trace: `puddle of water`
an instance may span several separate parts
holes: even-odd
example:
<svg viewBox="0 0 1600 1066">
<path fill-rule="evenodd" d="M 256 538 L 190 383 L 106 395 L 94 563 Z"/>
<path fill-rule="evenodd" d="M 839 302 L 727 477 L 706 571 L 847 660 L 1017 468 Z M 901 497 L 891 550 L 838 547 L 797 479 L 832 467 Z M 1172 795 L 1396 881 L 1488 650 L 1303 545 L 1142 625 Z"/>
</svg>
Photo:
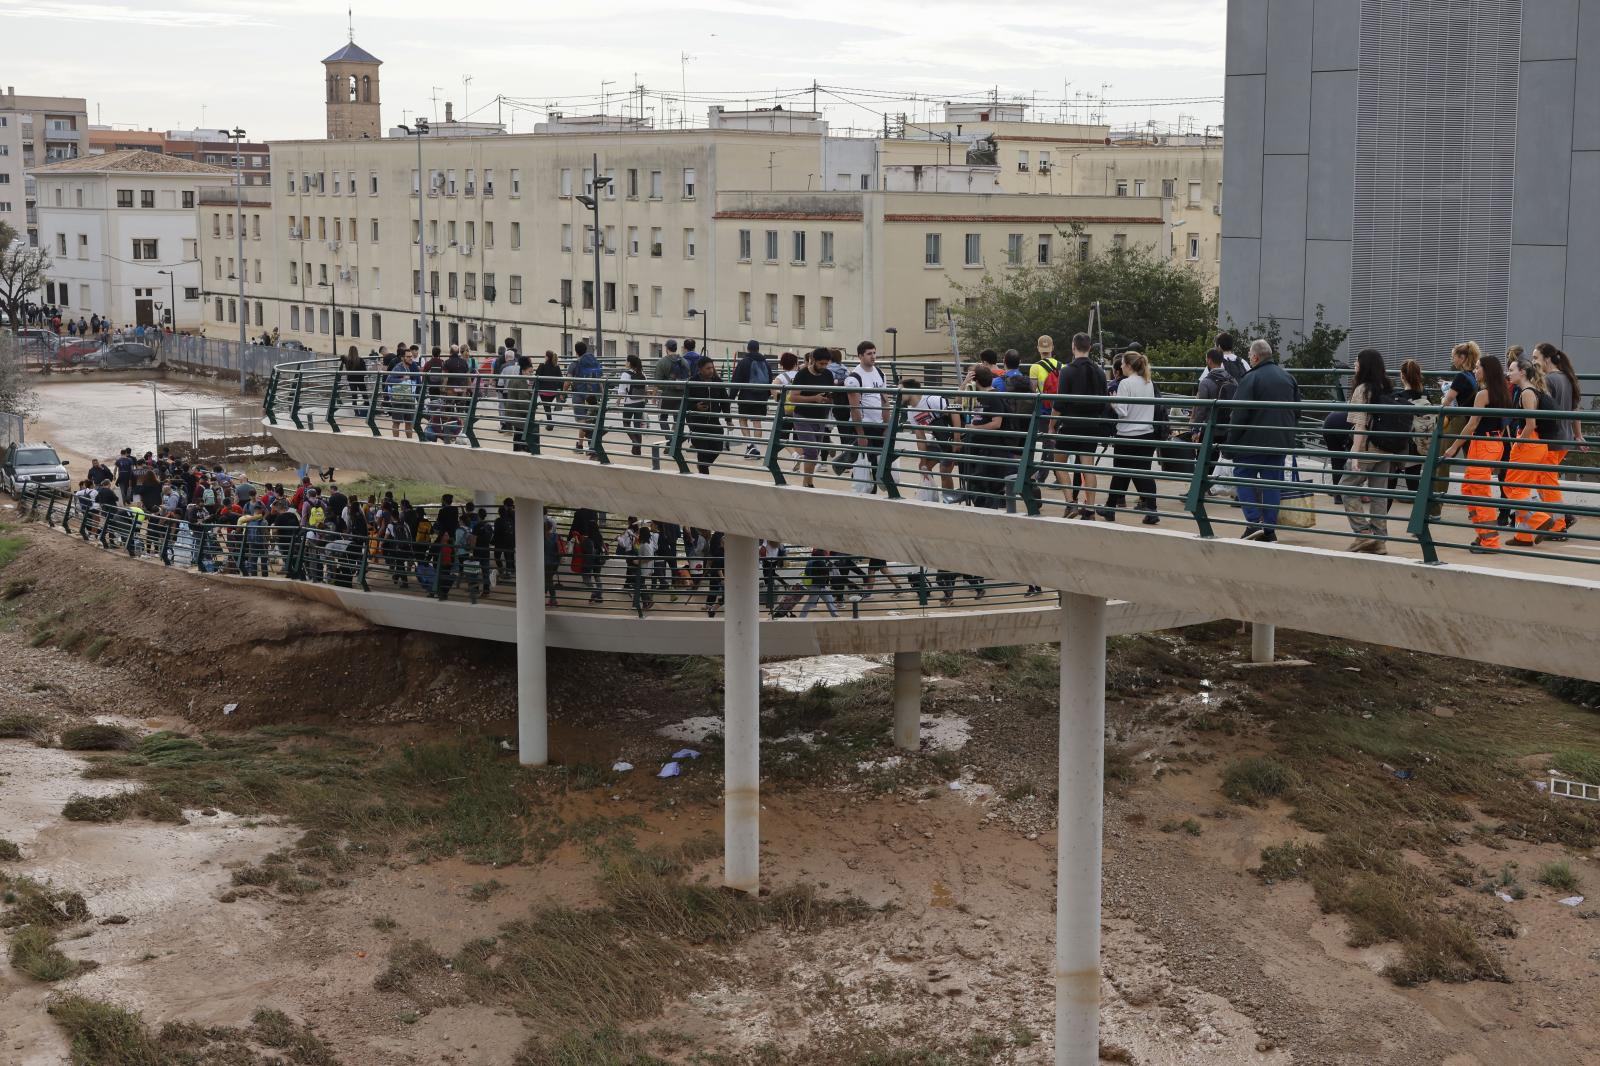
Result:
<svg viewBox="0 0 1600 1066">
<path fill-rule="evenodd" d="M 818 685 L 836 685 L 855 681 L 884 666 L 883 660 L 851 655 L 825 655 L 772 663 L 763 666 L 761 672 L 763 685 L 794 693 L 803 693 Z"/>
<path fill-rule="evenodd" d="M 190 423 L 189 409 L 204 409 L 216 418 L 207 418 L 202 431 L 220 435 L 223 429 L 222 410 L 226 410 L 230 433 L 237 433 L 248 421 L 255 430 L 261 416 L 258 398 L 241 399 L 236 392 L 174 382 L 90 381 L 42 384 L 37 388 L 39 425 L 29 436 L 48 441 L 58 448 L 84 458 L 111 458 L 123 447 L 132 447 L 137 455 L 155 448 L 154 409 L 158 401 L 171 429 L 188 434 Z"/>
</svg>

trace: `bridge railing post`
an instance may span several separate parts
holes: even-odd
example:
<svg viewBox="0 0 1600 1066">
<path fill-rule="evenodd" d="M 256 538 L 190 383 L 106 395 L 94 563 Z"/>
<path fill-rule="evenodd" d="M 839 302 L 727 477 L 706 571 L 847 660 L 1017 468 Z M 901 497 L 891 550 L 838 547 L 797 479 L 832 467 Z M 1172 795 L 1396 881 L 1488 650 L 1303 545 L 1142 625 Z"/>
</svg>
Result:
<svg viewBox="0 0 1600 1066">
<path fill-rule="evenodd" d="M 481 395 L 480 378 L 474 375 L 471 379 L 470 392 L 465 413 L 463 417 L 462 431 L 468 441 L 469 447 L 474 448 L 480 447 L 475 428 L 479 399 Z"/>
<path fill-rule="evenodd" d="M 527 406 L 522 425 L 520 449 L 532 455 L 539 455 L 540 434 L 538 414 L 540 400 L 536 378 L 534 384 L 529 390 Z"/>
<path fill-rule="evenodd" d="M 764 465 L 772 477 L 775 484 L 781 486 L 787 483 L 781 467 L 781 454 L 783 446 L 785 424 L 788 418 L 787 410 L 787 394 L 790 388 L 786 384 L 779 387 L 777 395 L 777 404 L 775 409 L 763 459 Z"/>
<path fill-rule="evenodd" d="M 336 410 L 339 399 L 340 388 L 343 372 L 342 366 L 335 366 L 326 413 L 326 420 L 330 430 L 337 433 L 341 431 L 336 419 Z"/>
<path fill-rule="evenodd" d="M 366 418 L 367 426 L 373 436 L 381 437 L 382 433 L 377 423 L 378 406 L 383 399 L 383 371 L 374 371 L 367 375 L 370 379 L 369 397 Z"/>
<path fill-rule="evenodd" d="M 1206 486 L 1209 468 L 1215 451 L 1215 436 L 1217 408 L 1214 402 L 1207 410 L 1202 432 L 1202 439 L 1194 460 L 1194 468 L 1183 506 L 1194 518 L 1201 537 L 1210 539 L 1215 535 L 1206 508 Z"/>
<path fill-rule="evenodd" d="M 601 441 L 606 428 L 606 419 L 611 391 L 602 385 L 595 411 L 595 420 L 590 436 L 590 449 L 594 458 L 602 464 L 610 464 L 610 459 Z"/>
<path fill-rule="evenodd" d="M 279 368 L 275 366 L 269 377 L 263 400 L 263 413 L 267 422 L 272 425 L 277 425 L 275 404 L 279 382 Z"/>
<path fill-rule="evenodd" d="M 675 462 L 680 473 L 686 474 L 690 473 L 690 468 L 683 455 L 683 442 L 688 398 L 685 389 L 685 395 L 681 397 L 676 409 L 673 428 L 670 440 L 669 453 Z"/>
<path fill-rule="evenodd" d="M 876 480 L 889 499 L 900 499 L 900 493 L 894 476 L 895 444 L 896 438 L 904 419 L 904 395 L 902 390 L 896 389 L 894 401 L 885 426 L 883 441 L 875 461 L 875 472 Z"/>
<path fill-rule="evenodd" d="M 1020 498 L 1028 515 L 1035 516 L 1041 513 L 1040 495 L 1033 481 L 1034 451 L 1037 445 L 1040 423 L 1043 417 L 1042 402 L 1036 399 L 1032 407 L 1020 455 L 1010 484 L 1008 496 L 1013 503 Z"/>
<path fill-rule="evenodd" d="M 299 412 L 303 386 L 304 367 L 298 367 L 293 371 L 294 375 L 290 404 L 290 415 L 292 423 L 297 430 L 305 428 L 300 418 Z"/>
<path fill-rule="evenodd" d="M 425 416 L 428 385 L 426 375 L 420 375 L 417 383 L 414 409 L 412 413 L 413 430 L 419 440 L 422 435 L 422 426 Z"/>
<path fill-rule="evenodd" d="M 1430 515 L 1433 505 L 1435 476 L 1440 462 L 1444 421 L 1442 412 L 1435 416 L 1419 478 L 1420 482 L 1414 497 L 1408 531 L 1418 542 L 1425 564 L 1436 565 L 1440 562 L 1430 523 Z"/>
</svg>

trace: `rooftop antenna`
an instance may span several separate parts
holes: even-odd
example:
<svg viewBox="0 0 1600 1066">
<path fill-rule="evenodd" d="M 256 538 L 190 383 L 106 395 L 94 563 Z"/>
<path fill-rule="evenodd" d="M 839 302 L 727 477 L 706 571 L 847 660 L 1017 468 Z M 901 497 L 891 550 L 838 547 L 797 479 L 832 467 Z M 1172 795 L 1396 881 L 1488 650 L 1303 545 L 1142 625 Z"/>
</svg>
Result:
<svg viewBox="0 0 1600 1066">
<path fill-rule="evenodd" d="M 439 94 L 444 88 L 437 86 L 432 86 L 433 119 L 434 123 L 438 123 L 438 110 Z"/>
<path fill-rule="evenodd" d="M 680 52 L 680 67 L 682 98 L 682 108 L 680 118 L 680 128 L 687 124 L 687 104 L 686 69 L 687 63 L 695 58 L 687 52 Z"/>
<path fill-rule="evenodd" d="M 462 75 L 463 93 L 463 119 L 469 119 L 471 114 L 470 107 L 470 99 L 469 95 L 470 85 L 474 77 L 470 74 Z"/>
<path fill-rule="evenodd" d="M 353 7 L 347 7 L 348 29 L 348 40 L 353 43 Z"/>
</svg>

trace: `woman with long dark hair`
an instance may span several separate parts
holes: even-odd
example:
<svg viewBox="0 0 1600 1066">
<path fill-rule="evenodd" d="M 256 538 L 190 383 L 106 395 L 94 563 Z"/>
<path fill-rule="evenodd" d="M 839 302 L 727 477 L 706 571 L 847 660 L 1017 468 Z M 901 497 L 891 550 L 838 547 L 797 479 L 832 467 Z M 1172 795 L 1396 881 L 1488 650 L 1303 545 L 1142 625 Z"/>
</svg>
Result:
<svg viewBox="0 0 1600 1066">
<path fill-rule="evenodd" d="M 1537 417 L 1541 406 L 1553 406 L 1546 392 L 1545 374 L 1538 363 L 1525 357 L 1507 363 L 1507 374 L 1512 390 L 1512 406 L 1526 412 L 1525 417 L 1511 420 L 1508 425 L 1509 461 L 1519 466 L 1505 470 L 1502 490 L 1507 500 L 1523 504 L 1531 499 L 1548 463 L 1548 451 L 1543 438 L 1556 427 Z M 1524 507 L 1513 510 L 1514 544 L 1530 547 L 1542 540 L 1553 527 L 1551 514 Z"/>
<path fill-rule="evenodd" d="M 1461 491 L 1463 495 L 1489 501 L 1493 496 L 1498 469 L 1484 464 L 1503 462 L 1506 454 L 1505 428 L 1502 416 L 1474 413 L 1462 427 L 1461 432 L 1445 451 L 1444 458 L 1452 458 L 1465 450 L 1468 460 Z M 1499 358 L 1485 355 L 1479 358 L 1475 371 L 1479 387 L 1474 397 L 1473 408 L 1478 411 L 1507 409 L 1511 407 L 1510 388 Z M 1468 504 L 1469 519 L 1476 527 L 1477 535 L 1469 550 L 1476 555 L 1498 551 L 1501 547 L 1496 507 Z"/>
<path fill-rule="evenodd" d="M 1580 383 L 1567 353 L 1548 342 L 1535 345 L 1536 358 L 1545 375 L 1547 392 L 1558 411 L 1578 411 L 1582 399 Z M 1559 506 L 1565 502 L 1559 486 L 1559 469 L 1571 448 L 1585 444 L 1580 425 L 1576 420 L 1560 420 L 1554 424 L 1558 432 L 1554 439 L 1545 442 L 1547 450 L 1547 467 L 1538 480 L 1538 492 L 1542 502 Z M 1564 540 L 1576 517 L 1557 513 L 1547 539 Z"/>
<path fill-rule="evenodd" d="M 1352 433 L 1351 451 L 1355 453 L 1340 481 L 1342 502 L 1355 538 L 1348 551 L 1386 555 L 1388 498 L 1371 495 L 1372 488 L 1387 489 L 1397 466 L 1391 451 L 1379 447 L 1375 437 L 1375 416 L 1372 412 L 1352 411 L 1349 416 Z M 1383 404 L 1394 389 L 1382 356 L 1376 349 L 1368 348 L 1358 353 L 1350 402 L 1355 405 Z"/>
</svg>

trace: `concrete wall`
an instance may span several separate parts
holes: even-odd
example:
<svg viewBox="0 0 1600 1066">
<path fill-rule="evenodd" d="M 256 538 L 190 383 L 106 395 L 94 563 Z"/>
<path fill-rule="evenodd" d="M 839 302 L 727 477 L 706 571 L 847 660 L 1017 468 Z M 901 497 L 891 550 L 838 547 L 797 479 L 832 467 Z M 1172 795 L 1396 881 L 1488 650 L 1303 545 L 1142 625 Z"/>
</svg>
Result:
<svg viewBox="0 0 1600 1066">
<path fill-rule="evenodd" d="M 1229 0 L 1221 313 L 1239 326 L 1274 315 L 1289 335 L 1307 326 L 1319 303 L 1334 324 L 1351 324 L 1359 104 L 1363 79 L 1383 72 L 1362 67 L 1362 28 L 1374 34 L 1376 14 L 1406 11 L 1454 18 L 1451 8 L 1392 0 Z M 1458 331 L 1528 345 L 1544 339 L 1561 343 L 1586 370 L 1600 369 L 1600 218 L 1592 209 L 1600 187 L 1600 0 L 1521 0 L 1516 102 L 1514 197 L 1509 238 L 1509 282 L 1475 283 L 1459 292 L 1460 310 L 1443 316 L 1425 344 L 1398 326 L 1386 334 L 1381 307 L 1351 340 L 1439 362 Z M 1405 127 L 1418 144 L 1480 103 L 1472 97 L 1483 83 L 1446 76 L 1430 95 L 1418 91 Z M 1467 239 L 1503 259 L 1508 235 L 1481 212 L 1468 220 Z M 1403 190 L 1447 213 L 1461 196 L 1444 181 Z M 1515 0 L 1482 17 L 1479 33 L 1517 24 Z M 1376 299 L 1420 276 L 1417 269 L 1402 269 L 1371 287 Z M 1448 296 L 1455 277 L 1424 280 Z M 1370 155 L 1381 162 L 1387 150 L 1374 143 Z"/>
</svg>

